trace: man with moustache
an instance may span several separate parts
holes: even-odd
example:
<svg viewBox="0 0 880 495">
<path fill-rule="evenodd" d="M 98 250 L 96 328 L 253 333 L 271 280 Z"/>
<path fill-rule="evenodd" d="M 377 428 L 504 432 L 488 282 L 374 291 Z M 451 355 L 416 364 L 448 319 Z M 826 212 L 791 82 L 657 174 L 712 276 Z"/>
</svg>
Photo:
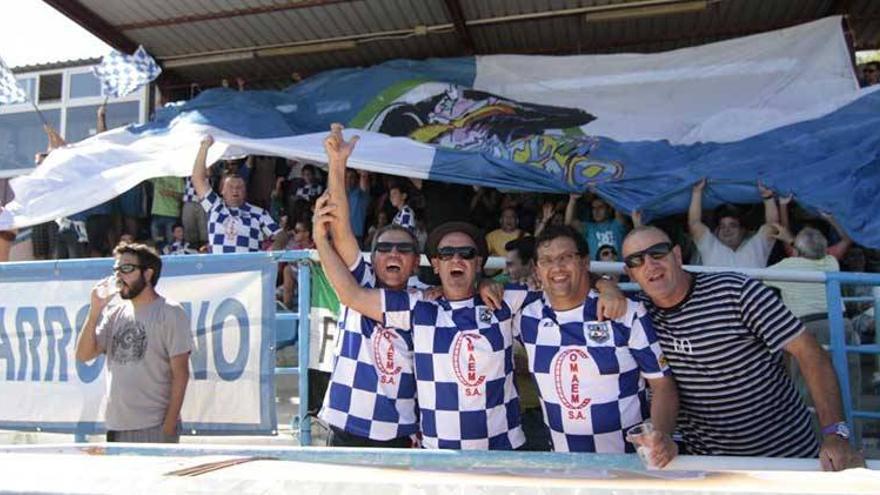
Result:
<svg viewBox="0 0 880 495">
<path fill-rule="evenodd" d="M 643 305 L 631 300 L 610 319 L 603 319 L 598 293 L 591 290 L 588 245 L 584 237 L 570 226 L 549 226 L 536 239 L 536 270 L 543 292 L 523 297 L 515 287 L 507 286 L 502 299 L 516 311 L 513 325 L 515 336 L 523 343 L 528 357 L 528 369 L 534 377 L 540 392 L 544 420 L 550 431 L 554 451 L 562 452 L 586 452 L 609 453 L 635 452 L 635 446 L 626 441 L 626 430 L 650 418 L 655 431 L 637 439 L 637 443 L 649 448 L 650 464 L 662 468 L 677 455 L 677 448 L 671 437 L 674 430 L 678 408 L 677 389 Z M 648 400 L 646 384 L 651 388 L 651 401 Z M 521 308 L 517 311 L 517 301 L 524 301 Z M 496 292 L 492 305 L 498 301 Z"/>
<path fill-rule="evenodd" d="M 413 349 L 412 332 L 386 327 L 378 320 L 369 318 L 343 303 L 340 313 L 340 331 L 330 382 L 319 417 L 329 425 L 331 432 L 327 443 L 332 446 L 405 448 L 413 445 L 411 438 L 419 431 L 416 402 L 416 387 L 413 369 Z M 350 196 L 346 190 L 346 174 L 355 171 L 346 169 L 347 160 L 356 146 L 357 136 L 345 142 L 340 124 L 334 124 L 324 143 L 328 159 L 328 194 L 337 199 L 336 214 L 340 221 L 331 224 L 332 249 L 362 287 L 404 290 L 418 262 L 418 243 L 410 231 L 400 226 L 390 225 L 381 228 L 373 238 L 370 261 L 362 256 L 350 220 Z M 321 196 L 316 210 L 329 203 L 329 196 Z"/>
<path fill-rule="evenodd" d="M 623 253 L 627 273 L 644 291 L 642 299 L 657 331 L 661 346 L 678 383 L 681 406 L 678 426 L 688 454 L 776 457 L 819 457 L 824 470 L 838 470 L 863 465 L 864 461 L 848 442 L 849 430 L 843 418 L 838 384 L 829 358 L 801 323 L 766 286 L 757 281 L 736 273 L 691 273 L 683 270 L 680 246 L 674 246 L 667 235 L 655 226 L 635 228 L 624 240 Z M 823 436 L 821 450 L 811 426 L 810 414 L 788 376 L 782 360 L 783 350 L 797 361 L 813 398 Z"/>
<path fill-rule="evenodd" d="M 105 417 L 108 442 L 123 442 L 177 443 L 179 417 L 189 377 L 189 355 L 192 349 L 192 336 L 189 317 L 180 304 L 166 299 L 155 291 L 161 270 L 161 260 L 153 248 L 140 244 L 120 244 L 115 249 L 115 283 L 122 301 L 108 305 L 114 294 L 106 281 L 92 289 L 90 310 L 76 343 L 76 359 L 81 362 L 90 361 L 105 352 L 110 386 Z"/>
<path fill-rule="evenodd" d="M 237 175 L 227 175 L 221 179 L 221 199 L 212 189 L 208 180 L 206 161 L 208 151 L 214 142 L 213 137 L 209 135 L 203 138 L 192 170 L 192 184 L 203 208 L 208 214 L 207 228 L 208 232 L 208 243 L 211 253 L 259 252 L 263 239 L 274 238 L 283 229 L 283 225 L 279 227 L 266 210 L 246 202 L 247 186 L 243 178 Z"/>
</svg>

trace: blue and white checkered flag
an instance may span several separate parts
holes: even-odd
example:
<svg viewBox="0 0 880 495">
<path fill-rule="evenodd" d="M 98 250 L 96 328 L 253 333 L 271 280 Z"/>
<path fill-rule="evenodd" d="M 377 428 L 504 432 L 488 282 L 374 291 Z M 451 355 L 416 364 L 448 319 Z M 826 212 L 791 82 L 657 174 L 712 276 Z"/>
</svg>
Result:
<svg viewBox="0 0 880 495">
<path fill-rule="evenodd" d="M 0 59 L 0 104 L 8 104 L 19 103 L 27 101 L 27 96 L 24 90 L 18 84 L 12 72 L 1 57 Z"/>
<path fill-rule="evenodd" d="M 105 96 L 122 97 L 153 81 L 161 74 L 162 70 L 155 61 L 140 45 L 133 55 L 127 55 L 114 50 L 109 54 L 103 57 L 101 64 L 92 69 L 101 82 L 102 92 Z"/>
</svg>

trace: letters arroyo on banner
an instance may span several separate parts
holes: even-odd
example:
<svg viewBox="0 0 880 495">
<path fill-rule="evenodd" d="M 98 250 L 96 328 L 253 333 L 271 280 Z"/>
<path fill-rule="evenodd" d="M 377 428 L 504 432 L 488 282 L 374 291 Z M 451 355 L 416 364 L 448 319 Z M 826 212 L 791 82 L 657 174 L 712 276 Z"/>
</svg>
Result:
<svg viewBox="0 0 880 495">
<path fill-rule="evenodd" d="M 276 426 L 274 395 L 274 288 L 275 262 L 265 254 L 223 256 L 222 262 L 214 256 L 165 258 L 158 290 L 164 297 L 181 303 L 192 320 L 194 350 L 190 358 L 191 375 L 182 412 L 183 430 L 200 434 L 274 433 Z M 0 287 L 0 396 L 17 399 L 0 401 L 0 429 L 37 429 L 56 432 L 96 432 L 103 430 L 103 415 L 106 403 L 107 377 L 104 355 L 89 363 L 79 363 L 74 359 L 76 337 L 88 313 L 89 293 L 96 282 L 110 272 L 112 261 L 104 259 L 85 262 L 45 262 L 3 265 L 0 269 L 3 283 Z"/>
</svg>

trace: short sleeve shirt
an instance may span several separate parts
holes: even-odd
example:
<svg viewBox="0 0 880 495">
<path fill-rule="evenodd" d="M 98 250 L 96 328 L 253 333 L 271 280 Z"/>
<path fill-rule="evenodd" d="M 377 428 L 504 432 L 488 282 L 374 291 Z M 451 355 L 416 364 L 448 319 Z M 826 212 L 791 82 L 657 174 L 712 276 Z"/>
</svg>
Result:
<svg viewBox="0 0 880 495">
<path fill-rule="evenodd" d="M 388 328 L 343 305 L 340 312 L 341 334 L 335 354 L 335 361 L 328 388 L 319 417 L 331 425 L 358 436 L 379 441 L 385 441 L 408 436 L 419 431 L 416 401 L 416 386 L 413 368 L 413 344 L 411 331 Z M 350 271 L 361 286 L 371 288 L 376 287 L 376 277 L 370 265 L 360 256 Z"/>
<path fill-rule="evenodd" d="M 98 342 L 105 352 L 110 385 L 105 419 L 108 430 L 130 430 L 154 427 L 163 423 L 171 394 L 171 375 L 170 358 L 192 351 L 192 335 L 189 316 L 179 304 L 160 297 L 146 306 L 135 309 L 131 301 L 124 301 L 106 308 L 96 333 Z"/>
<path fill-rule="evenodd" d="M 182 199 L 183 203 L 190 202 L 197 203 L 199 202 L 197 193 L 196 192 L 191 177 L 184 177 L 184 191 Z"/>
<path fill-rule="evenodd" d="M 382 290 L 384 325 L 413 331 L 415 373 L 424 447 L 435 449 L 475 449 L 508 450 L 519 448 L 525 440 L 521 427 L 518 395 L 514 385 L 513 360 L 513 341 L 510 308 L 505 304 L 501 310 L 491 311 L 478 297 L 459 301 L 449 301 L 443 298 L 433 301 L 424 300 L 421 292 L 409 293 L 400 291 Z"/>
<path fill-rule="evenodd" d="M 598 295 L 592 290 L 583 304 L 570 310 L 555 312 L 543 296 L 527 302 L 515 320 L 514 330 L 527 351 L 529 371 L 534 375 L 540 393 L 545 421 L 550 430 L 554 451 L 610 453 L 634 452 L 633 446 L 625 440 L 625 430 L 650 416 L 645 379 L 653 379 L 671 375 L 652 325 L 642 304 L 628 299 L 626 313 L 616 320 L 596 321 Z"/>
<path fill-rule="evenodd" d="M 600 247 L 604 245 L 610 245 L 614 247 L 618 253 L 622 252 L 622 242 L 626 232 L 624 227 L 617 219 L 613 219 L 601 223 L 591 222 L 586 223 L 585 230 L 585 236 L 588 243 L 589 255 L 594 259 Z"/>
<path fill-rule="evenodd" d="M 810 414 L 793 384 L 782 359 L 783 347 L 803 332 L 803 326 L 767 286 L 740 273 L 692 273 L 693 282 L 686 298 L 673 308 L 656 307 L 646 295 L 642 299 L 656 329 L 663 350 L 676 377 L 680 403 L 678 430 L 683 436 L 685 451 L 690 454 L 772 457 L 815 457 L 818 453 L 817 437 L 812 429 Z"/>
<path fill-rule="evenodd" d="M 210 191 L 201 202 L 202 207 L 208 212 L 208 236 L 212 254 L 222 253 L 255 252 L 260 250 L 261 242 L 265 239 L 274 236 L 280 229 L 267 211 L 259 207 L 246 203 L 237 208 L 228 207 L 222 199 L 214 191 Z"/>
<path fill-rule="evenodd" d="M 760 231 L 741 244 L 736 251 L 725 245 L 711 232 L 706 232 L 696 244 L 703 264 L 707 266 L 712 266 L 746 268 L 766 268 L 767 261 L 773 246 L 774 240 L 767 237 Z"/>
</svg>

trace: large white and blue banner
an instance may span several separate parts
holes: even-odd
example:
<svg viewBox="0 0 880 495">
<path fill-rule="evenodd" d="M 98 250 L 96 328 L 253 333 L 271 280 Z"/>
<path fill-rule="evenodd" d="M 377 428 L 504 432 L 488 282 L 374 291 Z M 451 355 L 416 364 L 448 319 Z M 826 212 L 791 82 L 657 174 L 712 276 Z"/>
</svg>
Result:
<svg viewBox="0 0 880 495">
<path fill-rule="evenodd" d="M 796 27 L 664 53 L 568 56 L 486 56 L 418 61 L 395 60 L 365 69 L 340 69 L 318 74 L 283 91 L 210 90 L 190 101 L 164 108 L 149 124 L 111 131 L 55 151 L 31 174 L 12 180 L 15 199 L 0 214 L 0 230 L 36 224 L 98 204 L 153 176 L 189 176 L 202 133 L 214 134 L 216 143 L 208 159 L 254 153 L 324 162 L 322 141 L 332 122 L 341 122 L 363 136 L 350 161 L 355 168 L 410 177 L 537 192 L 581 192 L 591 188 L 623 212 L 642 211 L 644 220 L 686 211 L 692 185 L 704 177 L 710 180 L 703 203 L 708 209 L 724 202 L 759 202 L 757 180 L 781 194 L 794 194 L 802 206 L 832 213 L 858 243 L 880 248 L 880 132 L 880 92 L 859 89 L 839 17 L 831 17 Z"/>
<path fill-rule="evenodd" d="M 276 428 L 274 393 L 274 286 L 277 265 L 268 254 L 210 255 L 165 258 L 158 289 L 161 295 L 180 302 L 190 315 L 194 346 L 190 359 L 191 374 L 182 411 L 183 428 L 186 433 L 205 434 L 271 434 Z M 0 395 L 0 429 L 24 429 L 57 432 L 98 432 L 104 429 L 103 418 L 107 397 L 107 372 L 103 355 L 88 364 L 75 361 L 76 337 L 87 315 L 90 291 L 97 281 L 111 273 L 112 259 L 9 264 L 0 265 Z"/>
</svg>

